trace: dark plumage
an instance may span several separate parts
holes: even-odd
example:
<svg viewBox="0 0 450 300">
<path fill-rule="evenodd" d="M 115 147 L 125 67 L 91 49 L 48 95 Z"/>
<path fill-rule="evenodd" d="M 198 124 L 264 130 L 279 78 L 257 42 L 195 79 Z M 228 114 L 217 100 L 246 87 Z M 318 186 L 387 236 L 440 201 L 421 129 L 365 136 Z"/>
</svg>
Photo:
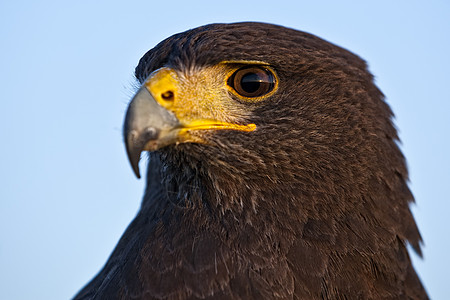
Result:
<svg viewBox="0 0 450 300">
<path fill-rule="evenodd" d="M 210 24 L 178 34 L 165 40 L 144 55 L 136 69 L 136 77 L 142 84 L 157 69 L 167 67 L 188 78 L 209 67 L 228 61 L 238 64 L 248 61 L 256 65 L 266 63 L 276 73 L 278 85 L 272 94 L 259 101 L 245 101 L 231 93 L 221 98 L 224 109 L 220 110 L 215 102 L 203 110 L 194 104 L 188 117 L 206 112 L 230 122 L 256 125 L 256 130 L 193 130 L 193 134 L 205 142 L 177 141 L 153 148 L 130 139 L 132 112 L 128 113 L 125 128 L 125 137 L 131 161 L 144 149 L 151 149 L 147 177 L 147 186 L 140 211 L 126 231 L 103 269 L 74 299 L 82 299 L 401 299 L 427 299 L 427 295 L 412 265 L 406 247 L 408 243 L 420 254 L 421 238 L 408 205 L 414 199 L 407 185 L 408 176 L 404 158 L 397 145 L 398 137 L 391 120 L 392 113 L 362 59 L 346 50 L 306 33 L 274 25 L 257 23 Z M 179 100 L 178 90 L 164 97 Z M 156 140 L 157 130 L 144 140 Z M 223 88 L 209 87 L 208 93 Z M 204 88 L 195 83 L 193 90 Z M 181 82 L 176 85 L 181 90 Z"/>
</svg>

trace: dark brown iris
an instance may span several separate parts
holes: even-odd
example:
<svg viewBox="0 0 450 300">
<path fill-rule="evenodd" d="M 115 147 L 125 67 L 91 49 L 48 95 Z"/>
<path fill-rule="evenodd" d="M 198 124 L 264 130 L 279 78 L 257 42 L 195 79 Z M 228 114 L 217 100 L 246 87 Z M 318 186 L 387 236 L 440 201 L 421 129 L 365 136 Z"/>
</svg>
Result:
<svg viewBox="0 0 450 300">
<path fill-rule="evenodd" d="M 244 67 L 239 69 L 230 77 L 228 81 L 228 85 L 232 87 L 239 95 L 250 98 L 263 96 L 273 90 L 275 83 L 275 76 L 268 70 L 262 67 L 256 66 L 252 66 L 248 67 Z"/>
</svg>

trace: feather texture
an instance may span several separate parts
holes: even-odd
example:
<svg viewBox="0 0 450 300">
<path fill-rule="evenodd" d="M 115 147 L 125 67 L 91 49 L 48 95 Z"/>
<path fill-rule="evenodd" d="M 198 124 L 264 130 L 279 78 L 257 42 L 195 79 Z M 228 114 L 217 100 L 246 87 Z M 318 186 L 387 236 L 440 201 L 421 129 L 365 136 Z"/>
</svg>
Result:
<svg viewBox="0 0 450 300">
<path fill-rule="evenodd" d="M 191 71 L 227 60 L 267 61 L 279 77 L 279 89 L 270 99 L 257 104 L 248 104 L 247 121 L 257 125 L 255 132 L 221 131 L 205 133 L 209 144 L 184 144 L 172 145 L 151 153 L 147 176 L 147 186 L 140 211 L 125 232 L 105 266 L 95 278 L 79 292 L 75 299 L 428 299 L 427 295 L 411 263 L 406 246 L 409 242 L 419 255 L 421 238 L 409 207 L 413 197 L 407 185 L 408 176 L 404 158 L 398 147 L 398 137 L 391 120 L 392 113 L 362 59 L 346 50 L 306 33 L 274 25 L 258 23 L 236 23 L 207 25 L 172 36 L 144 55 L 136 69 L 136 76 L 141 83 L 154 70 L 166 66 L 182 71 Z"/>
</svg>

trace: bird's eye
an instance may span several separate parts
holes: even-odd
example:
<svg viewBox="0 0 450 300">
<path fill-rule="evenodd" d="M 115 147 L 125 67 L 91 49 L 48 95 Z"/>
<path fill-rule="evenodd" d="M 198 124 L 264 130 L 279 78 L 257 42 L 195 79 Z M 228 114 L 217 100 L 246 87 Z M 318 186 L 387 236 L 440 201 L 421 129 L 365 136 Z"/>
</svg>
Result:
<svg viewBox="0 0 450 300">
<path fill-rule="evenodd" d="M 273 73 L 269 70 L 265 68 L 257 66 L 252 66 L 250 67 L 244 67 L 239 69 L 230 76 L 228 80 L 228 85 L 234 89 L 238 94 L 244 97 L 251 98 L 260 97 L 270 92 L 274 89 L 275 83 L 275 77 Z"/>
</svg>

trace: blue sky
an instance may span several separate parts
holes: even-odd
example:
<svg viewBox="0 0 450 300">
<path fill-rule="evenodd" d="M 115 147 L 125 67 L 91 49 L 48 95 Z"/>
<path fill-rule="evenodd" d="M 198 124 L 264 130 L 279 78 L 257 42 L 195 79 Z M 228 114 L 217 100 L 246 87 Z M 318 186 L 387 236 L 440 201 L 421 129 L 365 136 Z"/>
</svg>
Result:
<svg viewBox="0 0 450 300">
<path fill-rule="evenodd" d="M 121 128 L 125 110 L 133 90 L 133 70 L 141 56 L 165 37 L 201 25 L 214 22 L 261 21 L 279 24 L 312 33 L 350 50 L 367 60 L 379 86 L 396 114 L 396 122 L 410 170 L 411 186 L 417 202 L 413 210 L 425 241 L 424 261 L 412 254 L 415 266 L 433 299 L 446 299 L 448 295 L 450 228 L 449 210 L 450 154 L 450 79 L 450 2 L 441 1 L 351 1 L 241 1 L 229 0 L 224 2 L 156 1 L 0 1 L 0 139 L 2 143 L 0 150 L 0 298 L 13 300 L 32 299 L 68 299 L 99 271 L 123 232 L 138 210 L 144 186 L 134 176 L 128 164 L 121 136 Z"/>
</svg>

